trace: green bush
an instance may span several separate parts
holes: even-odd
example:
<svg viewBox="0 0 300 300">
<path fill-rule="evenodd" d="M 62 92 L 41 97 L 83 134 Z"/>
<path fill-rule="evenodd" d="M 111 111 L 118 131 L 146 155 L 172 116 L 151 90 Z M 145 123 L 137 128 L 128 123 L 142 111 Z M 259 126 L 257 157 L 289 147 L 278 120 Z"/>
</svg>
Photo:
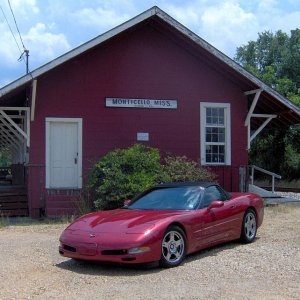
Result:
<svg viewBox="0 0 300 300">
<path fill-rule="evenodd" d="M 164 182 L 174 182 L 197 181 L 213 181 L 216 177 L 216 175 L 212 173 L 207 169 L 202 167 L 198 162 L 191 160 L 184 156 L 166 156 L 163 168 L 164 172 Z"/>
<path fill-rule="evenodd" d="M 215 175 L 211 173 L 206 169 L 201 167 L 200 164 L 183 156 L 184 157 L 168 155 L 162 164 L 158 149 L 146 147 L 140 144 L 136 144 L 126 149 L 119 149 L 109 152 L 96 163 L 89 174 L 87 186 L 88 192 L 92 195 L 96 209 L 104 210 L 117 208 L 122 206 L 125 199 L 130 199 L 146 189 L 157 184 L 164 182 L 203 181 L 207 181 L 215 179 Z"/>
<path fill-rule="evenodd" d="M 98 161 L 89 174 L 87 189 L 92 189 L 95 197 L 94 204 L 97 209 L 112 209 L 122 206 L 124 200 L 129 199 L 146 189 L 158 183 L 160 180 L 162 173 L 162 167 L 160 163 L 159 149 L 149 148 L 139 144 L 138 144 L 126 149 L 118 149 L 108 153 Z"/>
</svg>

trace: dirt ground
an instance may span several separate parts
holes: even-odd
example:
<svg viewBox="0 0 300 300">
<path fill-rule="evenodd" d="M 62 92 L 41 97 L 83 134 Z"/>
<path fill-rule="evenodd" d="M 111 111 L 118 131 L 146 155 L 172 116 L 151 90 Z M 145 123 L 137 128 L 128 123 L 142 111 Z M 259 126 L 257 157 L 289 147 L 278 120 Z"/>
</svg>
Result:
<svg viewBox="0 0 300 300">
<path fill-rule="evenodd" d="M 67 225 L 46 225 L 8 226 L 0 228 L 0 299 L 179 299 L 300 299 L 300 205 L 266 207 L 264 225 L 259 229 L 256 241 L 251 244 L 245 245 L 235 242 L 216 247 L 188 256 L 184 264 L 176 268 L 170 269 L 163 269 L 156 267 L 130 267 L 107 264 L 77 262 L 72 260 L 61 257 L 58 253 L 58 239 L 61 232 Z"/>
</svg>

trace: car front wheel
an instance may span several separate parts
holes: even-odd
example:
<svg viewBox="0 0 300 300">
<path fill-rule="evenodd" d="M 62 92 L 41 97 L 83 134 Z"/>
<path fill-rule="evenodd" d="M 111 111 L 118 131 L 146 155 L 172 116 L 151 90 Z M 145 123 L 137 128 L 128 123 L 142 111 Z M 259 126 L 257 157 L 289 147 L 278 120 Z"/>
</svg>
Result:
<svg viewBox="0 0 300 300">
<path fill-rule="evenodd" d="M 241 240 L 246 243 L 250 243 L 253 242 L 256 236 L 257 226 L 256 215 L 253 209 L 248 209 L 245 214 L 243 220 L 241 235 Z"/>
<path fill-rule="evenodd" d="M 186 238 L 185 234 L 181 228 L 177 226 L 170 226 L 167 230 L 163 238 L 161 248 L 161 254 L 160 265 L 167 268 L 174 267 L 178 266 L 184 259 L 185 258 L 186 248 Z"/>
</svg>

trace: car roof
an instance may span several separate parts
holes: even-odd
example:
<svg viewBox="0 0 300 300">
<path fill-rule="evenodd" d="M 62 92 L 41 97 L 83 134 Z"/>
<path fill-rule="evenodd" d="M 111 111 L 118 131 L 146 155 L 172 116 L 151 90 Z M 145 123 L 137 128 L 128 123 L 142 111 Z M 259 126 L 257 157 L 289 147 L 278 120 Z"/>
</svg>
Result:
<svg viewBox="0 0 300 300">
<path fill-rule="evenodd" d="M 218 184 L 214 182 L 204 181 L 201 181 L 197 182 L 177 182 L 163 183 L 156 186 L 153 188 L 167 188 L 184 187 L 193 186 L 197 186 L 201 187 L 206 188 L 213 185 L 218 185 Z"/>
</svg>

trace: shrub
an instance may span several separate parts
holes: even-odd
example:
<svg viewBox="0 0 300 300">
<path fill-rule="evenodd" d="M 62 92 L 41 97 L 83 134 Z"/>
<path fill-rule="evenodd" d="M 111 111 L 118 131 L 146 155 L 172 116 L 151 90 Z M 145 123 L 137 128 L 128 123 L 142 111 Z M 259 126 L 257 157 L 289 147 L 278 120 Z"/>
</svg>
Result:
<svg viewBox="0 0 300 300">
<path fill-rule="evenodd" d="M 146 147 L 140 144 L 136 144 L 126 149 L 117 149 L 108 153 L 96 163 L 89 174 L 87 187 L 88 191 L 93 197 L 95 208 L 100 210 L 113 209 L 122 206 L 124 199 L 130 199 L 146 189 L 157 184 L 164 182 L 204 181 L 209 181 L 215 179 L 215 175 L 208 170 L 200 166 L 200 164 L 183 156 L 174 156 L 170 155 L 165 158 L 162 165 L 158 149 Z"/>
<path fill-rule="evenodd" d="M 165 163 L 163 167 L 164 172 L 164 182 L 174 182 L 197 181 L 211 181 L 215 179 L 216 175 L 212 173 L 207 169 L 202 167 L 198 162 L 191 160 L 184 156 L 170 156 L 165 157 Z"/>
<path fill-rule="evenodd" d="M 137 144 L 127 149 L 118 149 L 108 153 L 98 161 L 90 172 L 87 185 L 88 189 L 92 189 L 95 197 L 94 203 L 96 209 L 112 209 L 122 206 L 124 200 L 131 198 L 137 194 L 159 182 L 162 175 L 162 167 L 160 163 L 159 149 L 149 148 L 139 144 Z"/>
</svg>

